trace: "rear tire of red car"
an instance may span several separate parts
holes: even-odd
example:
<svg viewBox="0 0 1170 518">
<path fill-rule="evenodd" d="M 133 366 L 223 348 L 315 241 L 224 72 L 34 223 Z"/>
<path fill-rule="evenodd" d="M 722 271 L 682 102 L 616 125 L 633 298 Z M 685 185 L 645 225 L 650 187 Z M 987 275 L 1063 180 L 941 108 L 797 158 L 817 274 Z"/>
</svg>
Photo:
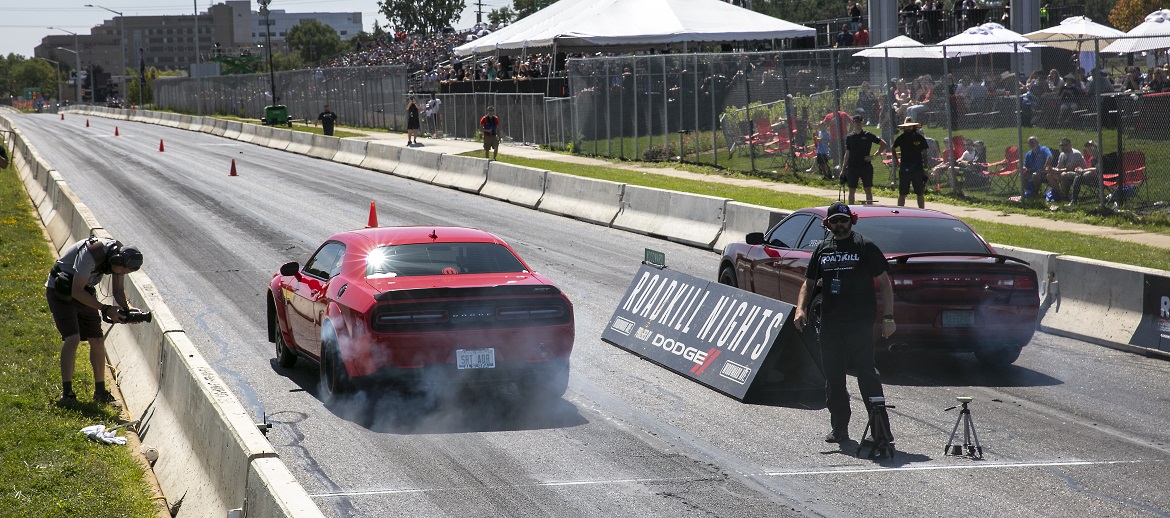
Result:
<svg viewBox="0 0 1170 518">
<path fill-rule="evenodd" d="M 1018 358 L 1021 352 L 1021 347 L 1009 345 L 999 347 L 976 350 L 974 354 L 980 362 L 989 367 L 1005 367 L 1015 362 Z"/>
<path fill-rule="evenodd" d="M 521 401 L 532 402 L 539 404 L 549 404 L 562 399 L 568 388 L 570 366 L 567 361 L 558 372 L 536 372 L 517 383 L 517 387 Z"/>
<path fill-rule="evenodd" d="M 278 329 L 275 334 L 276 335 L 275 346 L 275 357 L 279 366 L 283 368 L 290 368 L 294 367 L 297 361 L 297 356 L 287 345 L 282 332 Z"/>
<path fill-rule="evenodd" d="M 733 268 L 728 266 L 721 269 L 719 274 L 718 281 L 721 284 L 738 288 L 736 275 Z"/>
<path fill-rule="evenodd" d="M 319 380 L 321 399 L 328 403 L 338 396 L 346 393 L 352 389 L 352 381 L 347 372 L 341 358 L 337 336 L 332 324 L 327 322 L 323 325 L 321 359 L 319 365 Z"/>
</svg>

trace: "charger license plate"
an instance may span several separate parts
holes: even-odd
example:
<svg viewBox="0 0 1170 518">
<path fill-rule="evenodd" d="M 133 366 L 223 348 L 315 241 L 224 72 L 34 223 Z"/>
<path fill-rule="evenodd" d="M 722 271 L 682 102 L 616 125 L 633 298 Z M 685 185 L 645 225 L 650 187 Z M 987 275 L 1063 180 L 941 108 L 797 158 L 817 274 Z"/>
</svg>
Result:
<svg viewBox="0 0 1170 518">
<path fill-rule="evenodd" d="M 460 349 L 456 350 L 457 369 L 461 370 L 466 369 L 488 369 L 495 368 L 495 355 L 494 348 L 481 348 L 477 349 Z"/>
<path fill-rule="evenodd" d="M 944 310 L 942 313 L 942 326 L 945 328 L 965 328 L 974 327 L 974 310 Z"/>
</svg>

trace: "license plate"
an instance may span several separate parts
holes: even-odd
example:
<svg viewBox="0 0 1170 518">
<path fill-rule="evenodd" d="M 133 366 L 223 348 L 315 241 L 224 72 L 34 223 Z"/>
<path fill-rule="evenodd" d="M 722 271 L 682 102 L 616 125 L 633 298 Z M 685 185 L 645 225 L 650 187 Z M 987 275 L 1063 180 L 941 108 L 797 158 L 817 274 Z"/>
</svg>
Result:
<svg viewBox="0 0 1170 518">
<path fill-rule="evenodd" d="M 974 310 L 944 310 L 942 313 L 942 326 L 946 328 L 951 328 L 974 327 Z"/>
<path fill-rule="evenodd" d="M 495 368 L 495 355 L 494 348 L 483 348 L 479 349 L 462 349 L 456 350 L 457 369 L 488 369 Z"/>
</svg>

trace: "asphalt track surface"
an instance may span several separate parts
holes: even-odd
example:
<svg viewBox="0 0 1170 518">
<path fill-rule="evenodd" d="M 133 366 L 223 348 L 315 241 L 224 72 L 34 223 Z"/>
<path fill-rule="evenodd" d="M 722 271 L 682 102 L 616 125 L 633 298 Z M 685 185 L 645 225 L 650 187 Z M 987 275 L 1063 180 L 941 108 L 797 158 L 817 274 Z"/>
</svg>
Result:
<svg viewBox="0 0 1170 518">
<path fill-rule="evenodd" d="M 198 133 L 131 122 L 73 116 L 24 115 L 14 121 L 113 235 L 145 251 L 145 270 L 202 353 L 258 421 L 266 414 L 273 426 L 268 438 L 309 493 L 328 516 L 946 516 L 1170 516 L 1170 363 L 1039 333 L 1013 367 L 990 373 L 968 355 L 899 356 L 880 362 L 899 452 L 893 460 L 854 458 L 855 441 L 840 447 L 822 442 L 829 418 L 816 393 L 771 390 L 758 403 L 742 405 L 600 341 L 602 329 L 648 247 L 663 251 L 673 269 L 710 279 L 718 262 L 713 253 L 563 218 L 435 186 Z M 532 266 L 558 283 L 575 303 L 577 332 L 569 394 L 554 406 L 536 407 L 496 394 L 457 394 L 441 402 L 389 393 L 356 398 L 352 405 L 327 410 L 316 396 L 316 369 L 303 361 L 289 371 L 276 366 L 265 329 L 264 289 L 273 272 L 286 260 L 304 261 L 316 246 L 335 231 L 365 226 L 369 201 L 376 201 L 381 225 L 423 224 L 476 226 L 508 240 Z M 973 415 L 986 458 L 982 461 L 942 455 L 957 412 L 943 412 L 959 395 L 974 396 Z M 865 421 L 856 395 L 850 436 L 858 439 Z M 228 177 L 230 159 L 236 159 L 239 177 Z"/>
</svg>

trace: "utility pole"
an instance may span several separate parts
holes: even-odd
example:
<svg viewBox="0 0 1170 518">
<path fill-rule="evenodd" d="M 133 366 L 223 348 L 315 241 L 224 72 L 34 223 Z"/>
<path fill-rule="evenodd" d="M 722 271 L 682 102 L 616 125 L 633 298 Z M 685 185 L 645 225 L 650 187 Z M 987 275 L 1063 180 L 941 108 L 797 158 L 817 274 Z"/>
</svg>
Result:
<svg viewBox="0 0 1170 518">
<path fill-rule="evenodd" d="M 482 23 L 483 11 L 483 0 L 477 0 L 476 4 L 477 8 L 476 14 L 477 20 L 477 24 Z"/>
</svg>

